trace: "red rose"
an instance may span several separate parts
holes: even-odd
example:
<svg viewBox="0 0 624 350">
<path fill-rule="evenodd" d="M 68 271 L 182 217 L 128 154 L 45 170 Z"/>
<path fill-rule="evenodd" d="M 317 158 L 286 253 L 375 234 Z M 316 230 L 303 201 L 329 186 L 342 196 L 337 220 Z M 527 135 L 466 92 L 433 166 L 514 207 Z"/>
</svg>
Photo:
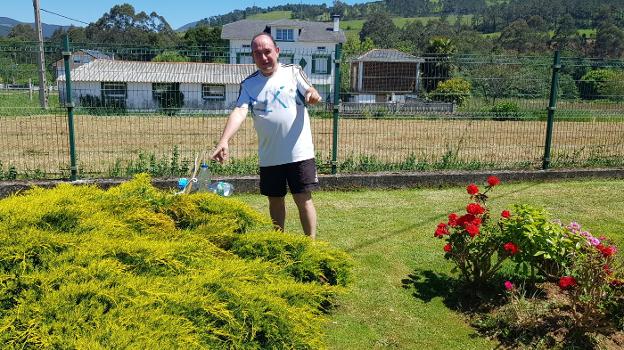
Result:
<svg viewBox="0 0 624 350">
<path fill-rule="evenodd" d="M 489 176 L 487 179 L 487 181 L 488 185 L 492 187 L 497 185 L 500 184 L 500 179 L 498 177 L 494 176 Z"/>
<path fill-rule="evenodd" d="M 504 218 L 509 218 L 511 215 L 510 211 L 506 210 L 504 210 L 501 212 L 501 216 Z"/>
<path fill-rule="evenodd" d="M 465 214 L 458 218 L 457 223 L 457 225 L 463 226 L 467 223 L 468 223 L 472 222 L 475 218 L 475 216 L 471 214 Z"/>
<path fill-rule="evenodd" d="M 439 223 L 434 234 L 435 237 L 441 237 L 444 235 L 449 234 L 448 228 L 446 224 L 444 223 Z"/>
<path fill-rule="evenodd" d="M 469 184 L 466 189 L 468 194 L 473 195 L 477 194 L 479 192 L 479 188 L 474 184 Z"/>
<path fill-rule="evenodd" d="M 617 251 L 617 250 L 615 246 L 605 246 L 602 244 L 598 244 L 596 247 L 596 249 L 600 251 L 603 255 L 604 257 L 608 257 L 614 255 Z"/>
<path fill-rule="evenodd" d="M 573 287 L 577 285 L 577 282 L 574 277 L 570 276 L 564 276 L 560 278 L 559 283 L 559 287 L 562 289 L 567 289 L 571 287 Z"/>
<path fill-rule="evenodd" d="M 470 214 L 475 215 L 479 215 L 484 213 L 485 212 L 485 208 L 483 208 L 480 204 L 476 203 L 469 203 L 466 208 L 466 211 Z"/>
<path fill-rule="evenodd" d="M 482 219 L 477 217 L 473 219 L 471 223 L 476 226 L 480 226 L 482 222 Z"/>
<path fill-rule="evenodd" d="M 512 282 L 510 281 L 505 281 L 504 284 L 506 290 L 508 291 L 512 291 L 514 288 L 514 286 Z"/>
<path fill-rule="evenodd" d="M 451 243 L 447 243 L 444 247 L 445 248 L 443 248 L 445 252 L 450 253 L 452 251 L 452 247 Z"/>
<path fill-rule="evenodd" d="M 479 227 L 474 225 L 471 223 L 466 223 L 464 226 L 465 230 L 467 231 L 470 236 L 474 238 L 478 233 L 479 235 Z"/>
<path fill-rule="evenodd" d="M 454 227 L 458 225 L 458 221 L 457 223 L 458 218 L 457 214 L 453 213 L 450 213 L 448 217 L 448 225 Z"/>
<path fill-rule="evenodd" d="M 519 248 L 518 247 L 515 243 L 511 242 L 510 242 L 503 244 L 503 249 L 508 252 L 509 252 L 510 255 L 514 255 L 518 253 L 519 252 Z"/>
</svg>

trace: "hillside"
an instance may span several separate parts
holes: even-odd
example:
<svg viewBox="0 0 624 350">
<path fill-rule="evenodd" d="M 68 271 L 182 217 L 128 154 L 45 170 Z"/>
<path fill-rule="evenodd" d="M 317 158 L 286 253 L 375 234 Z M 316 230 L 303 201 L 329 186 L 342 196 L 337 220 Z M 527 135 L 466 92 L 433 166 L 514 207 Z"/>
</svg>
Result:
<svg viewBox="0 0 624 350">
<path fill-rule="evenodd" d="M 20 24 L 27 24 L 34 28 L 34 23 L 27 23 L 18 21 L 11 18 L 5 17 L 0 17 L 0 37 L 4 37 L 8 35 L 14 26 Z M 59 28 L 68 28 L 67 26 L 63 26 L 59 25 L 42 23 L 42 31 L 45 38 L 51 37 L 55 30 Z"/>
</svg>

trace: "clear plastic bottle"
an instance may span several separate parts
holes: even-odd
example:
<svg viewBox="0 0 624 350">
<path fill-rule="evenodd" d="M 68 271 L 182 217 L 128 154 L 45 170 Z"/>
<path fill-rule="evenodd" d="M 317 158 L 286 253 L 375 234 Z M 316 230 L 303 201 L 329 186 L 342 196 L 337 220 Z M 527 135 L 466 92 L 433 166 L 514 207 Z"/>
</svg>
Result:
<svg viewBox="0 0 624 350">
<path fill-rule="evenodd" d="M 211 175 L 207 164 L 202 162 L 199 172 L 196 177 L 197 181 L 192 186 L 196 189 L 192 192 L 206 192 L 211 191 L 210 187 L 211 181 Z"/>
<path fill-rule="evenodd" d="M 233 192 L 234 188 L 231 184 L 227 182 L 219 181 L 216 185 L 216 193 L 222 196 L 230 196 Z"/>
</svg>

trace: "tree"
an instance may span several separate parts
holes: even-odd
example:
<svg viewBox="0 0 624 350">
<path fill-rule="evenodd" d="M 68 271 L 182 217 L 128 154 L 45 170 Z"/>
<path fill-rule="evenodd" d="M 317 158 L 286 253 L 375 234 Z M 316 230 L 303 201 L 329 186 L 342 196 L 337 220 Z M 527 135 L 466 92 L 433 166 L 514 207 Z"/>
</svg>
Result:
<svg viewBox="0 0 624 350">
<path fill-rule="evenodd" d="M 542 51 L 547 48 L 548 34 L 543 32 L 539 32 L 530 28 L 526 21 L 521 19 L 513 22 L 508 26 L 503 29 L 497 42 L 504 48 L 510 50 L 514 50 L 521 53 Z"/>
<path fill-rule="evenodd" d="M 623 31 L 611 23 L 607 23 L 599 28 L 597 32 L 595 44 L 595 54 L 602 57 L 613 58 L 620 58 L 624 52 L 624 31 Z"/>
<path fill-rule="evenodd" d="M 425 52 L 425 57 L 426 61 L 423 65 L 423 70 L 422 74 L 424 87 L 426 91 L 431 91 L 436 89 L 439 83 L 448 79 L 456 68 L 454 64 L 450 62 L 450 56 L 456 53 L 456 47 L 450 38 L 442 37 L 435 37 L 430 40 Z"/>
<path fill-rule="evenodd" d="M 164 18 L 155 12 L 148 15 L 144 12 L 135 13 L 134 6 L 127 4 L 113 6 L 110 11 L 104 15 L 94 23 L 89 24 L 86 29 L 87 38 L 92 41 L 103 43 L 115 43 L 132 44 L 149 45 L 161 47 L 172 46 L 178 42 L 178 37 Z"/>
<path fill-rule="evenodd" d="M 9 31 L 8 37 L 19 41 L 37 41 L 38 39 L 37 35 L 33 27 L 27 24 L 18 24 L 12 27 L 10 33 Z"/>
<path fill-rule="evenodd" d="M 376 47 L 383 48 L 389 48 L 393 47 L 399 35 L 399 30 L 393 22 L 391 16 L 386 12 L 381 12 L 373 15 L 364 23 L 359 35 L 362 42 L 368 38 L 372 40 Z"/>
<path fill-rule="evenodd" d="M 150 61 L 154 62 L 189 62 L 189 58 L 175 51 L 164 51 L 156 56 Z"/>
<path fill-rule="evenodd" d="M 59 43 L 63 42 L 65 34 L 68 34 L 71 42 L 76 43 L 83 43 L 87 42 L 86 33 L 85 28 L 79 27 L 71 26 L 67 29 L 60 27 L 54 31 L 51 37 L 50 36 L 50 41 L 54 42 Z"/>
</svg>

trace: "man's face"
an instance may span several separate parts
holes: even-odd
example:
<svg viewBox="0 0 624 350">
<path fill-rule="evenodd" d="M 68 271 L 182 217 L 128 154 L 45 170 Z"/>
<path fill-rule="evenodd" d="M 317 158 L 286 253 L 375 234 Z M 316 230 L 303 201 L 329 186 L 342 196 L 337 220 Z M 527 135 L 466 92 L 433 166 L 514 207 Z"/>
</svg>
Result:
<svg viewBox="0 0 624 350">
<path fill-rule="evenodd" d="M 252 54 L 254 62 L 263 75 L 270 76 L 274 73 L 278 66 L 279 48 L 275 46 L 270 38 L 264 34 L 254 39 L 251 46 L 252 50 Z"/>
</svg>

